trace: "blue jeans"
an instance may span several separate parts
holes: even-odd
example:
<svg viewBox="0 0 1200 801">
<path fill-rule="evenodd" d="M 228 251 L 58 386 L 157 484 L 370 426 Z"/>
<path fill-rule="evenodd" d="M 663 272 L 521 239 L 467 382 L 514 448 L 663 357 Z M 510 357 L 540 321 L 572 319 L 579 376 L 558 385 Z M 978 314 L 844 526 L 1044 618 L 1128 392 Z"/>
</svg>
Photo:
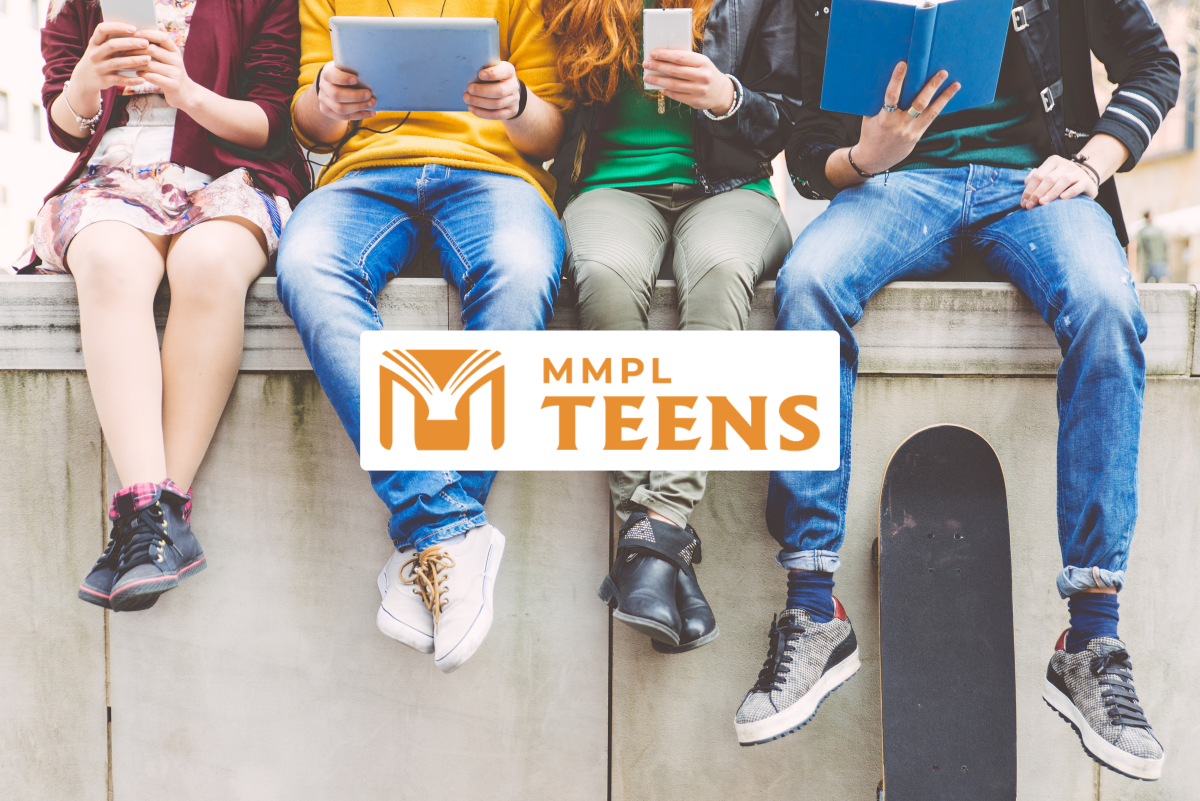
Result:
<svg viewBox="0 0 1200 801">
<path fill-rule="evenodd" d="M 383 330 L 377 302 L 379 292 L 412 261 L 423 241 L 429 241 L 447 280 L 459 289 L 466 330 L 544 330 L 558 291 L 564 248 L 562 229 L 553 210 L 530 184 L 517 177 L 431 165 L 355 171 L 306 197 L 285 226 L 277 261 L 279 297 L 297 327 L 315 374 L 357 449 L 359 445 L 359 344 L 361 332 Z M 397 546 L 414 545 L 419 551 L 487 522 L 483 509 L 495 473 L 489 472 L 371 471 L 372 486 L 392 513 L 388 532 Z"/>
<path fill-rule="evenodd" d="M 845 511 L 850 472 L 852 407 L 859 352 L 852 331 L 869 299 L 890 281 L 929 279 L 945 269 L 963 252 L 978 253 L 990 270 L 1024 291 L 1054 333 L 1064 355 L 1058 374 L 1057 523 L 1064 568 L 1057 581 L 1063 597 L 1090 587 L 1122 587 L 1137 510 L 1137 464 L 1145 373 L 1142 343 L 1147 331 L 1126 260 L 1107 214 L 1097 202 L 1085 197 L 1056 201 L 1028 211 L 1019 208 L 1026 172 L 973 165 L 954 169 L 909 171 L 876 177 L 839 193 L 827 209 L 801 233 L 779 273 L 775 297 L 778 330 L 836 330 L 841 336 L 841 465 L 831 472 L 774 472 L 770 478 L 767 514 L 768 529 L 782 546 L 778 561 L 788 569 L 835 571 L 845 531 Z"/>
</svg>

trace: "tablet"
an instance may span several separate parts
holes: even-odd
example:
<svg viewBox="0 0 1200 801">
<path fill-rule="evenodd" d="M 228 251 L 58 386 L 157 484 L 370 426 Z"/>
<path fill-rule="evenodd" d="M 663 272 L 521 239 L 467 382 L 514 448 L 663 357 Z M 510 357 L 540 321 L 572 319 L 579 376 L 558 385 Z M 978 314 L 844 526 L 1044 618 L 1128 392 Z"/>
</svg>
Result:
<svg viewBox="0 0 1200 801">
<path fill-rule="evenodd" d="M 371 89 L 376 99 L 375 111 L 468 111 L 463 95 L 482 69 L 500 62 L 498 21 L 490 18 L 422 18 L 334 16 L 329 19 L 335 64 L 340 69 L 358 74 L 361 85 Z"/>
</svg>

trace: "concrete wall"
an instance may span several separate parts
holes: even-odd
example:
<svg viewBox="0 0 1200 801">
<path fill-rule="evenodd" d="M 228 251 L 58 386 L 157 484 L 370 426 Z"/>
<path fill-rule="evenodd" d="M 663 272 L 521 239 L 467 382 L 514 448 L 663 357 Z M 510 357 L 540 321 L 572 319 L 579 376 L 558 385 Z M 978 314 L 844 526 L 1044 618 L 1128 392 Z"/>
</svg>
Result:
<svg viewBox="0 0 1200 801">
<path fill-rule="evenodd" d="M 1059 357 L 1053 338 L 1018 292 L 1004 284 L 894 284 L 876 297 L 857 330 L 863 345 L 863 378 L 858 385 L 847 539 L 837 590 L 859 632 L 865 666 L 801 732 L 769 745 L 739 748 L 731 717 L 762 663 L 769 617 L 782 605 L 784 579 L 763 524 L 765 474 L 717 473 L 693 521 L 706 543 L 699 575 L 720 622 L 721 638 L 689 655 L 663 656 L 610 617 L 594 593 L 607 567 L 611 523 L 603 474 L 501 474 L 488 505 L 489 516 L 509 537 L 492 633 L 474 658 L 451 677 L 374 629 L 375 575 L 387 557 L 386 518 L 266 279 L 251 290 L 244 369 L 196 485 L 195 523 L 213 567 L 145 613 L 109 615 L 74 599 L 75 588 L 103 545 L 105 497 L 117 486 L 82 373 L 73 285 L 67 278 L 7 278 L 0 280 L 0 501 L 6 531 L 0 549 L 0 799 L 54 799 L 526 799 L 582 800 L 873 799 L 880 770 L 876 581 L 870 558 L 882 471 L 893 447 L 918 427 L 942 421 L 972 426 L 993 442 L 1006 469 L 1014 549 L 1020 798 L 1054 800 L 1193 799 L 1200 776 L 1194 661 L 1200 636 L 1194 567 L 1200 560 L 1200 354 L 1193 345 L 1198 320 L 1195 286 L 1154 286 L 1140 292 L 1150 324 L 1139 521 L 1127 590 L 1122 595 L 1122 633 L 1133 651 L 1140 693 L 1169 755 L 1163 780 L 1147 785 L 1101 770 L 1084 755 L 1073 733 L 1039 699 L 1045 664 L 1067 616 L 1052 584 L 1060 563 L 1055 535 L 1055 371 Z M 458 327 L 458 300 L 440 280 L 405 279 L 383 294 L 384 320 L 394 327 Z M 674 287 L 665 282 L 655 296 L 654 326 L 674 326 Z M 771 285 L 756 297 L 753 326 L 771 327 Z M 554 325 L 572 327 L 575 315 L 563 306 Z"/>
</svg>

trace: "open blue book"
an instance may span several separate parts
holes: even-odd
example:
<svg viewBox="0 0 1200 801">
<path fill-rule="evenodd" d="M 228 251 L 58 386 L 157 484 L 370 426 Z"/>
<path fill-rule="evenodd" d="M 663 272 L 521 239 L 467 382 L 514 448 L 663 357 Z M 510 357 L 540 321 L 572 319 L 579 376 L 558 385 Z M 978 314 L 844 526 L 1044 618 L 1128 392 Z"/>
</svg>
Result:
<svg viewBox="0 0 1200 801">
<path fill-rule="evenodd" d="M 899 107 L 906 110 L 932 75 L 943 68 L 950 74 L 943 87 L 958 80 L 963 86 L 942 113 L 949 113 L 990 103 L 994 100 L 1013 0 L 919 0 L 832 0 L 821 106 L 825 110 L 872 117 L 880 111 L 893 68 L 900 60 L 908 63 Z"/>
</svg>

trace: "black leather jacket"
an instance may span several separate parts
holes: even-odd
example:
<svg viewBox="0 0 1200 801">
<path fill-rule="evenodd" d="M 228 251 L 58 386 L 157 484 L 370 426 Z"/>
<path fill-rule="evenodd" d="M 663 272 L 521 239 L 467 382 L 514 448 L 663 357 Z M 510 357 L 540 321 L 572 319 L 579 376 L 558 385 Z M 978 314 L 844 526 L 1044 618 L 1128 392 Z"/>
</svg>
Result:
<svg viewBox="0 0 1200 801">
<path fill-rule="evenodd" d="M 1119 170 L 1130 171 L 1141 157 L 1165 116 L 1176 102 L 1180 81 L 1180 64 L 1142 0 L 1015 0 L 1009 30 L 1017 35 L 1042 100 L 1042 114 L 1054 151 L 1065 158 L 1081 149 L 1091 135 L 1104 132 L 1125 144 L 1132 155 Z M 814 199 L 831 198 L 838 192 L 825 177 L 825 162 L 834 149 L 857 142 L 861 119 L 820 110 L 820 92 L 828 29 L 828 0 L 797 0 L 803 110 L 799 113 L 787 149 L 788 166 L 799 193 Z M 1101 61 L 1116 88 L 1104 113 L 1100 115 L 1093 87 L 1091 53 Z M 1128 242 L 1114 181 L 1109 180 L 1101 187 L 1098 200 L 1109 214 L 1122 245 Z"/>
<path fill-rule="evenodd" d="M 799 77 L 795 54 L 797 24 L 795 0 L 715 0 L 708 18 L 702 50 L 720 71 L 736 75 L 746 91 L 741 109 L 731 118 L 720 122 L 709 120 L 702 112 L 695 112 L 695 176 L 707 194 L 717 194 L 772 175 L 771 162 L 789 140 L 792 120 L 801 103 L 796 99 Z M 565 141 L 550 169 L 557 182 L 555 204 L 560 214 L 576 191 L 591 154 L 592 134 L 598 124 L 603 125 L 607 107 L 589 106 L 577 109 L 570 115 Z"/>
</svg>

